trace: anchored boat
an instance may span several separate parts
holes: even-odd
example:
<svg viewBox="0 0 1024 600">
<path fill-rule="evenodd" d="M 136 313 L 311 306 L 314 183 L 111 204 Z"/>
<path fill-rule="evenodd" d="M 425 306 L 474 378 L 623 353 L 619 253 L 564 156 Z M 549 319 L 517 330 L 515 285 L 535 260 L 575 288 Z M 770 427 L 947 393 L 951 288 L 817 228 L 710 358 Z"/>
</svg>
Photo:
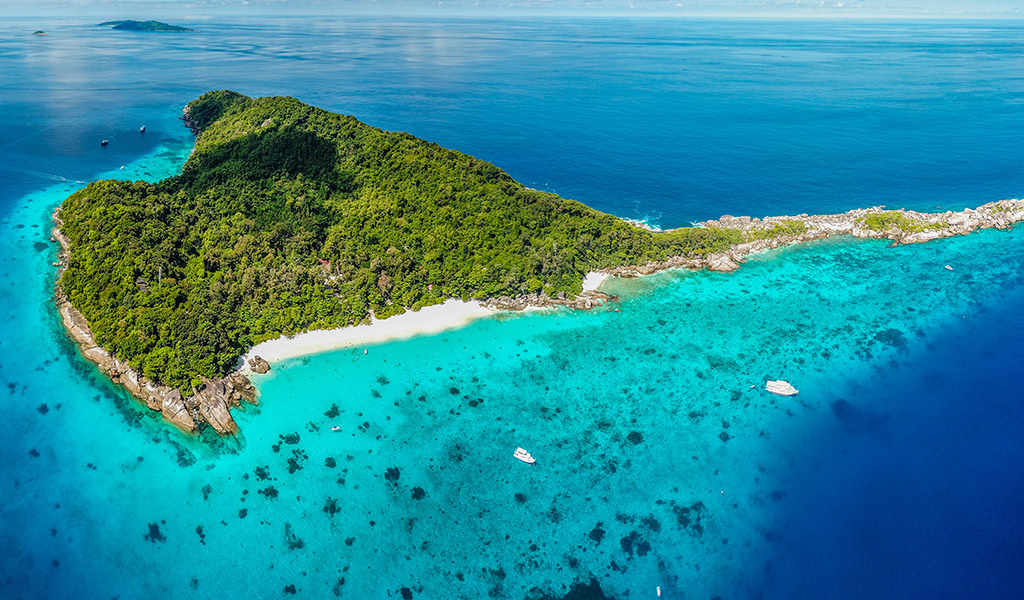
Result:
<svg viewBox="0 0 1024 600">
<path fill-rule="evenodd" d="M 787 396 L 792 396 L 798 394 L 799 390 L 795 389 L 789 382 L 782 380 L 773 381 L 769 380 L 766 384 L 766 388 L 768 392 L 778 395 Z"/>
<path fill-rule="evenodd" d="M 536 462 L 529 452 L 522 448 L 517 448 L 514 453 L 515 458 L 516 458 L 527 464 L 533 464 Z"/>
</svg>

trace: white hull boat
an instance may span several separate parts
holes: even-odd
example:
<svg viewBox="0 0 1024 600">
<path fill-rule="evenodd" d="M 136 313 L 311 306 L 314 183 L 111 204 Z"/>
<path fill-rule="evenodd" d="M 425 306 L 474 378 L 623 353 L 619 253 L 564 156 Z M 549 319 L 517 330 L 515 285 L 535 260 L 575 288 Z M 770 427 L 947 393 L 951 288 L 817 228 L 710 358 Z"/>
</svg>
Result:
<svg viewBox="0 0 1024 600">
<path fill-rule="evenodd" d="M 789 382 L 782 380 L 773 381 L 769 380 L 766 384 L 766 388 L 768 392 L 778 395 L 787 396 L 792 396 L 798 394 L 799 390 L 795 389 Z"/>
<path fill-rule="evenodd" d="M 529 464 L 533 464 L 536 462 L 529 452 L 522 448 L 517 448 L 514 453 L 514 457 L 525 463 Z"/>
</svg>

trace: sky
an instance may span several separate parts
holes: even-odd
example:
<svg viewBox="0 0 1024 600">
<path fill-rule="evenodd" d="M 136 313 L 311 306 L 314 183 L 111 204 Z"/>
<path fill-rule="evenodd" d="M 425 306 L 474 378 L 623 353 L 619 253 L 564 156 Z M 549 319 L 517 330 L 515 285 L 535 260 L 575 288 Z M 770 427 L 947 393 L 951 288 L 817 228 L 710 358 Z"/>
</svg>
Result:
<svg viewBox="0 0 1024 600">
<path fill-rule="evenodd" d="M 859 18 L 866 17 L 947 17 L 956 16 L 1024 18 L 1024 0 L 0 0 L 0 16 L 103 16 L 129 18 L 247 14 L 404 15 L 577 15 L 581 16 L 628 15 L 731 16 Z"/>
</svg>

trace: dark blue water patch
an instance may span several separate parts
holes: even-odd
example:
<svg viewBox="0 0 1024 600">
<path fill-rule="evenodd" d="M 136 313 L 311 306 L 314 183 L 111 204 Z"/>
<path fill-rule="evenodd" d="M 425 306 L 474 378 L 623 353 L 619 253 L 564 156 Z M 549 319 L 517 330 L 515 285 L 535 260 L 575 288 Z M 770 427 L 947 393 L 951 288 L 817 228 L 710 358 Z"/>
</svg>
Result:
<svg viewBox="0 0 1024 600">
<path fill-rule="evenodd" d="M 765 598 L 1019 598 L 1024 586 L 1024 430 L 1024 408 L 1020 401 L 1024 339 L 1020 338 L 1024 300 L 1019 293 L 996 308 L 976 315 L 971 322 L 934 341 L 910 365 L 893 369 L 864 388 L 859 398 L 837 399 L 831 403 L 831 423 L 824 421 L 821 429 L 790 450 L 794 457 L 785 499 L 779 503 L 780 537 L 773 552 L 749 576 L 764 579 Z"/>
<path fill-rule="evenodd" d="M 889 419 L 888 415 L 859 407 L 844 399 L 840 398 L 832 402 L 830 407 L 834 415 L 844 429 L 853 432 L 874 432 L 878 431 L 887 424 Z"/>
</svg>

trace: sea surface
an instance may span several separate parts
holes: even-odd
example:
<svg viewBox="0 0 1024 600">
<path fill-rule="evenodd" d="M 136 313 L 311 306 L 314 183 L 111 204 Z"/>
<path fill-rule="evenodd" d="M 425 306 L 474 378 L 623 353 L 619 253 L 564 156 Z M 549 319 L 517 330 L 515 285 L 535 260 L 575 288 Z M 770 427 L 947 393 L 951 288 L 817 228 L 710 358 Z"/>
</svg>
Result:
<svg viewBox="0 0 1024 600">
<path fill-rule="evenodd" d="M 624 218 L 668 228 L 718 216 L 833 212 L 880 204 L 926 210 L 957 209 L 1021 195 L 1024 184 L 1024 24 L 1017 22 L 612 20 L 178 19 L 201 33 L 185 35 L 114 32 L 70 20 L 4 19 L 0 35 L 0 303 L 0 372 L 4 459 L 0 465 L 0 584 L 3 598 L 301 597 L 392 598 L 655 598 L 659 585 L 664 598 L 1020 598 L 1024 592 L 1024 337 L 1024 230 L 993 231 L 906 247 L 841 238 L 759 254 L 733 274 L 673 272 L 605 285 L 622 299 L 606 309 L 499 315 L 447 333 L 289 360 L 258 379 L 261 407 L 236 413 L 240 438 L 212 444 L 181 435 L 103 379 L 65 337 L 51 303 L 56 247 L 49 241 L 50 213 L 69 193 L 97 177 L 158 180 L 180 170 L 193 141 L 178 119 L 182 105 L 211 88 L 293 96 L 386 129 L 403 130 L 496 163 L 526 185 L 555 192 Z M 783 399 L 763 392 L 764 380 L 792 381 L 801 395 Z M 517 445 L 529 449 L 539 462 L 531 468 L 511 458 Z"/>
</svg>

